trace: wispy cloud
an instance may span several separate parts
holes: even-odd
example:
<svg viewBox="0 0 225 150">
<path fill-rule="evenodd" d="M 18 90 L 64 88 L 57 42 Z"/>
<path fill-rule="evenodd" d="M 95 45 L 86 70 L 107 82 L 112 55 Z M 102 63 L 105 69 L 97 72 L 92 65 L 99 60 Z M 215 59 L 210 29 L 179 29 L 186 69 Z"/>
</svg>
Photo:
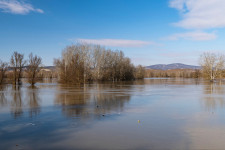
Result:
<svg viewBox="0 0 225 150">
<path fill-rule="evenodd" d="M 177 33 L 170 36 L 165 39 L 170 40 L 176 40 L 183 39 L 187 40 L 202 41 L 217 39 L 215 38 L 217 37 L 215 33 L 216 32 L 210 33 L 199 31 L 193 31 L 193 32 Z"/>
<path fill-rule="evenodd" d="M 225 27 L 225 1 L 223 0 L 170 0 L 169 5 L 171 8 L 175 8 L 176 9 L 180 12 L 181 16 L 181 20 L 177 22 L 173 23 L 173 25 L 186 29 L 192 29 L 195 31 L 182 33 L 177 33 L 170 36 L 166 39 L 173 40 L 184 39 L 188 40 L 203 41 L 212 40 L 217 38 L 217 36 L 215 32 L 210 33 L 208 32 L 203 31 L 207 29 L 212 29 Z"/>
<path fill-rule="evenodd" d="M 0 0 L 0 9 L 2 12 L 16 14 L 27 14 L 31 12 L 44 13 L 44 11 L 42 9 L 34 8 L 32 5 L 21 0 L 22 1 L 16 0 Z"/>
<path fill-rule="evenodd" d="M 225 27 L 225 1 L 223 0 L 171 0 L 169 6 L 176 9 L 181 13 L 182 19 L 174 24 L 175 25 L 183 28 L 194 29 L 208 29 L 212 28 Z"/>
<path fill-rule="evenodd" d="M 156 43 L 149 41 L 144 41 L 136 40 L 132 40 L 116 39 L 76 39 L 72 41 L 76 41 L 84 43 L 99 45 L 107 46 L 120 47 L 140 47 L 148 45 L 153 45 Z"/>
</svg>

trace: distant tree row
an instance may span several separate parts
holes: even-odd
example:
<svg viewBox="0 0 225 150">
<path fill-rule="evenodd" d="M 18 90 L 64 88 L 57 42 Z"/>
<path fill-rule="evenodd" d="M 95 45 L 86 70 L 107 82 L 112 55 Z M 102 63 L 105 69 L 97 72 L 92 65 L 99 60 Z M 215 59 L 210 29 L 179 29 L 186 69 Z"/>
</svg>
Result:
<svg viewBox="0 0 225 150">
<path fill-rule="evenodd" d="M 225 78 L 225 56 L 222 54 L 218 54 L 207 52 L 206 52 L 201 55 L 199 60 L 201 67 L 201 69 L 191 70 L 193 69 L 183 69 L 165 70 L 152 70 L 150 69 L 146 70 L 145 77 L 173 77 L 192 78 L 204 78 L 210 81 L 215 81 L 213 80 L 218 79 Z"/>
<path fill-rule="evenodd" d="M 145 77 L 148 78 L 154 77 L 171 78 L 200 78 L 202 77 L 202 73 L 201 70 L 197 69 L 194 70 L 190 69 L 181 69 L 165 70 L 158 70 L 146 69 Z"/>
<path fill-rule="evenodd" d="M 143 66 L 134 67 L 129 58 L 125 57 L 123 51 L 112 51 L 111 49 L 107 49 L 98 45 L 76 44 L 77 45 L 72 45 L 65 48 L 62 53 L 62 57 L 58 59 L 55 59 L 54 63 L 57 68 L 58 76 L 60 82 L 65 83 L 78 84 L 82 84 L 91 81 L 120 81 L 138 79 L 144 79 L 145 70 Z"/>
<path fill-rule="evenodd" d="M 6 78 L 11 83 L 15 85 L 21 84 L 21 78 L 26 77 L 29 83 L 33 86 L 40 78 L 47 77 L 58 77 L 58 81 L 62 83 L 71 84 L 83 84 L 92 81 L 121 81 L 138 79 L 142 79 L 145 77 L 171 77 L 194 78 L 199 78 L 203 77 L 211 81 L 225 77 L 225 59 L 224 55 L 220 54 L 208 53 L 203 53 L 200 57 L 201 70 L 182 69 L 174 70 L 145 70 L 145 68 L 140 65 L 136 67 L 132 64 L 130 59 L 127 57 L 125 57 L 123 52 L 118 50 L 114 51 L 98 45 L 94 45 L 82 44 L 79 43 L 74 45 L 68 46 L 63 50 L 61 58 L 55 59 L 54 62 L 56 69 L 56 73 L 49 73 L 44 70 L 40 71 L 41 69 L 42 59 L 36 55 L 30 54 L 27 60 L 24 58 L 24 54 L 21 54 L 15 51 L 12 55 L 9 63 L 3 62 L 0 59 L 0 84 L 4 83 Z"/>
</svg>

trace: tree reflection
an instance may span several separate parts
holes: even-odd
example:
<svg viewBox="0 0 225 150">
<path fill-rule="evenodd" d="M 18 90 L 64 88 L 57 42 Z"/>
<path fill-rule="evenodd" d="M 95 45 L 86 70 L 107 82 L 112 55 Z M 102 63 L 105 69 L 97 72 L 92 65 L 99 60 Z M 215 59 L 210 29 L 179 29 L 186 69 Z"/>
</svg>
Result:
<svg viewBox="0 0 225 150">
<path fill-rule="evenodd" d="M 0 106 L 2 106 L 2 107 L 6 105 L 7 105 L 7 100 L 5 96 L 5 92 L 4 91 L 6 87 L 5 85 L 0 85 Z"/>
<path fill-rule="evenodd" d="M 102 116 L 106 114 L 110 114 L 114 112 L 119 112 L 123 110 L 124 104 L 130 100 L 130 95 L 127 91 L 129 90 L 131 86 L 126 86 L 114 84 L 96 84 L 92 85 L 85 85 L 88 87 L 80 88 L 75 88 L 71 87 L 59 86 L 59 88 L 57 94 L 55 98 L 55 103 L 61 105 L 62 105 L 62 109 L 63 113 L 64 114 L 69 117 L 81 117 L 82 119 L 86 119 L 92 117 L 97 117 Z"/>
<path fill-rule="evenodd" d="M 97 83 L 95 92 L 92 92 L 93 101 L 96 106 L 94 110 L 96 114 L 105 114 L 114 112 L 118 112 L 123 111 L 124 105 L 127 101 L 128 103 L 130 99 L 129 89 L 132 87 L 130 86 L 128 86 L 113 84 L 109 86 L 108 84 L 108 86 L 100 84 L 100 85 L 98 84 Z"/>
<path fill-rule="evenodd" d="M 40 113 L 40 99 L 38 95 L 39 95 L 38 88 L 34 86 L 32 87 L 23 87 L 23 88 L 19 85 L 17 86 L 12 86 L 11 93 L 11 103 L 10 108 L 11 106 L 11 112 L 14 118 L 16 119 L 20 117 L 24 114 L 24 110 L 27 110 L 29 114 L 30 117 L 32 117 Z M 22 96 L 25 95 L 25 97 Z M 23 90 L 20 89 L 22 88 Z M 10 98 L 9 96 L 9 98 L 8 101 Z"/>
<path fill-rule="evenodd" d="M 211 111 L 217 109 L 217 107 L 221 107 L 225 108 L 225 102 L 224 97 L 225 91 L 224 91 L 225 89 L 223 84 L 221 83 L 223 82 L 214 83 L 210 82 L 206 82 L 204 85 L 204 94 L 203 92 L 204 97 L 203 100 L 205 108 L 209 111 Z"/>
<path fill-rule="evenodd" d="M 147 79 L 141 81 L 145 83 L 143 84 L 159 85 L 165 84 L 166 85 L 177 85 L 182 86 L 189 85 L 193 85 L 194 82 L 197 86 L 200 82 L 201 81 L 202 81 L 201 79 L 185 78 L 150 78 L 148 79 Z"/>
<path fill-rule="evenodd" d="M 15 119 L 21 116 L 22 116 L 23 112 L 23 107 L 22 109 L 23 104 L 22 100 L 21 95 L 20 85 L 16 86 L 12 86 L 12 97 L 11 108 L 11 112 L 13 115 Z"/>
<path fill-rule="evenodd" d="M 37 87 L 35 86 L 31 86 L 29 87 L 28 88 L 28 92 L 27 90 L 28 97 L 27 95 L 28 100 L 26 101 L 28 101 L 29 111 L 29 116 L 32 117 L 40 113 L 40 99 L 38 95 L 39 95 L 39 92 Z"/>
</svg>

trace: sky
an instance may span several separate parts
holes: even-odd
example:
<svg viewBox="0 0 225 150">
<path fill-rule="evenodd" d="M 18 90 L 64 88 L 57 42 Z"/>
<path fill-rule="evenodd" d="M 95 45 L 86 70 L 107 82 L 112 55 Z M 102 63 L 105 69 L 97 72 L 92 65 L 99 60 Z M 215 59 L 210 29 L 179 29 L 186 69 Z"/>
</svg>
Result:
<svg viewBox="0 0 225 150">
<path fill-rule="evenodd" d="M 27 59 L 31 52 L 43 58 L 43 65 L 53 65 L 54 58 L 59 58 L 63 49 L 67 46 L 79 42 L 91 44 L 99 44 L 105 47 L 115 50 L 122 50 L 127 57 L 131 58 L 132 62 L 136 65 L 140 64 L 145 66 L 157 64 L 183 63 L 193 65 L 198 65 L 200 55 L 204 52 L 225 53 L 225 0 L 0 0 L 0 59 L 4 61 L 9 61 L 13 52 L 17 51 L 24 54 Z"/>
</svg>

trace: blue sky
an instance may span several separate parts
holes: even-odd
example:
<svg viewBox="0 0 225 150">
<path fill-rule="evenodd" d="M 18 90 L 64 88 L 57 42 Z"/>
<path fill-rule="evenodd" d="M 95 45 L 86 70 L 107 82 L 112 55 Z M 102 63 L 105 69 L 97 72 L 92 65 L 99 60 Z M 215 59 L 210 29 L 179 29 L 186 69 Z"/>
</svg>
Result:
<svg viewBox="0 0 225 150">
<path fill-rule="evenodd" d="M 60 57 L 62 51 L 66 46 L 79 41 L 94 44 L 101 44 L 108 48 L 123 50 L 126 56 L 131 58 L 134 64 L 151 65 L 155 64 L 182 63 L 198 65 L 198 59 L 201 54 L 206 51 L 221 53 L 225 53 L 225 29 L 224 31 L 225 23 L 225 0 L 130 0 L 0 0 L 0 59 L 8 62 L 14 50 L 25 54 L 26 58 L 32 52 L 42 57 L 44 65 L 52 65 L 54 58 Z"/>
</svg>

